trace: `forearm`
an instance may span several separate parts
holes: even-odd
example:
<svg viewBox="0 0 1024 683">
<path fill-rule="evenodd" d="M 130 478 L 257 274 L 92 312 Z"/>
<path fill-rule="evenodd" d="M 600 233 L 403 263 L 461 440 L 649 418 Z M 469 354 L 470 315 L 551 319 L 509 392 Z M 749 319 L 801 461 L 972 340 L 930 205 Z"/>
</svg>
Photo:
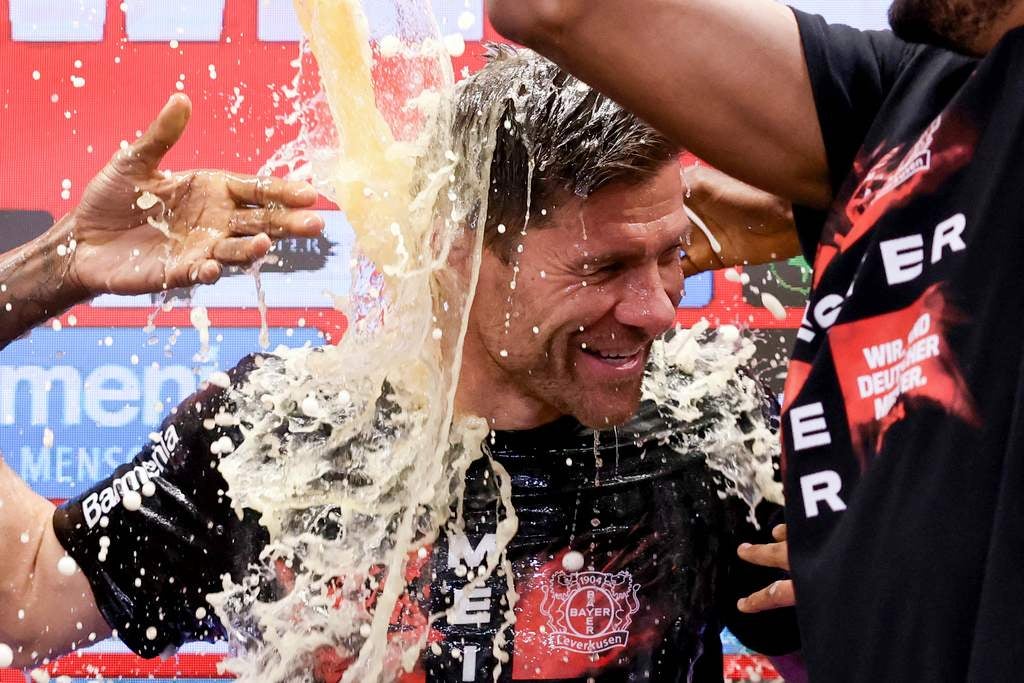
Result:
<svg viewBox="0 0 1024 683">
<path fill-rule="evenodd" d="M 0 555 L 0 642 L 9 645 L 14 652 L 16 666 L 26 667 L 47 657 L 57 656 L 81 644 L 105 638 L 110 630 L 95 606 L 87 580 L 79 571 L 67 577 L 58 568 L 58 562 L 65 554 L 54 534 L 52 523 L 53 505 L 30 489 L 0 457 L 0 542 L 5 550 Z"/>
<path fill-rule="evenodd" d="M 491 0 L 490 15 L 497 29 L 541 52 L 647 120 L 690 151 L 729 174 L 804 205 L 824 207 L 831 195 L 824 149 L 795 17 L 788 8 L 771 0 L 505 0 Z"/>
<path fill-rule="evenodd" d="M 0 348 L 4 347 L 40 323 L 87 299 L 89 294 L 66 277 L 72 243 L 72 218 L 67 215 L 41 236 L 0 256 Z"/>
</svg>

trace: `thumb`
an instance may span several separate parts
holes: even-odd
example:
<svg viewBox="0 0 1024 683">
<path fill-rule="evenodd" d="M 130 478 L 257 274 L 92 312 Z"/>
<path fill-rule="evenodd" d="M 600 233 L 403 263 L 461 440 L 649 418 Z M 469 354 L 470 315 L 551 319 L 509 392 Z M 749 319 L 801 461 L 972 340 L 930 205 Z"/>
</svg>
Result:
<svg viewBox="0 0 1024 683">
<path fill-rule="evenodd" d="M 169 149 L 179 140 L 185 129 L 191 114 L 191 102 L 187 96 L 180 93 L 173 94 L 148 129 L 132 146 L 133 155 L 140 160 L 149 168 L 155 170 Z"/>
</svg>

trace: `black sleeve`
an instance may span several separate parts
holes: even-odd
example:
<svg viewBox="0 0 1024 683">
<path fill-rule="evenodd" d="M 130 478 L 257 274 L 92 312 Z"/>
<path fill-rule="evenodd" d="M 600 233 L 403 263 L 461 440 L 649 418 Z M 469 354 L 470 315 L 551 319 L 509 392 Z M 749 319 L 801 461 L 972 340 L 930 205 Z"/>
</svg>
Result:
<svg viewBox="0 0 1024 683">
<path fill-rule="evenodd" d="M 843 25 L 830 25 L 821 16 L 808 14 L 794 9 L 799 29 L 818 117 L 824 140 L 832 189 L 835 194 L 851 169 L 856 155 L 875 118 L 911 56 L 923 48 L 902 41 L 887 31 L 862 31 Z M 801 242 L 806 255 L 813 257 L 821 232 L 825 213 L 796 206 L 794 211 Z"/>
<path fill-rule="evenodd" d="M 224 636 L 223 629 L 206 600 L 207 594 L 222 590 L 222 576 L 229 573 L 237 582 L 268 540 L 255 512 L 248 510 L 242 520 L 235 514 L 226 495 L 227 485 L 216 466 L 222 453 L 235 447 L 243 440 L 224 389 L 210 384 L 177 407 L 137 456 L 87 492 L 57 508 L 53 520 L 57 538 L 89 580 L 100 612 L 124 643 L 138 654 L 151 658 L 188 641 L 203 640 L 211 642 Z M 232 383 L 242 381 L 257 361 L 252 355 L 229 373 Z"/>
</svg>

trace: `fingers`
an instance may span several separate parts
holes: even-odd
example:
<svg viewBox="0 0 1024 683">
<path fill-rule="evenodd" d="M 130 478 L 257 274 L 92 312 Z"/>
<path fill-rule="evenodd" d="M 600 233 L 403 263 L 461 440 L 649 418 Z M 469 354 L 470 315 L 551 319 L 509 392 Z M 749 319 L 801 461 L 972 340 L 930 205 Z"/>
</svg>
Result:
<svg viewBox="0 0 1024 683">
<path fill-rule="evenodd" d="M 689 277 L 702 272 L 721 269 L 725 266 L 721 255 L 714 250 L 711 243 L 702 230 L 694 226 L 684 245 L 685 256 L 682 261 L 682 265 L 684 276 Z"/>
<path fill-rule="evenodd" d="M 191 283 L 196 284 L 204 284 L 206 285 L 213 284 L 219 280 L 223 270 L 223 266 L 218 262 L 214 260 L 207 260 L 195 267 L 190 274 Z"/>
<path fill-rule="evenodd" d="M 227 182 L 228 191 L 235 201 L 240 204 L 257 207 L 278 204 L 293 208 L 311 207 L 316 201 L 317 194 L 314 188 L 307 183 L 296 181 L 290 181 L 275 177 L 229 176 Z"/>
<path fill-rule="evenodd" d="M 171 96 L 157 117 L 147 130 L 131 147 L 132 156 L 140 160 L 151 170 L 155 170 L 169 149 L 179 140 L 185 129 L 191 114 L 191 103 L 187 96 L 179 92 Z"/>
<path fill-rule="evenodd" d="M 314 237 L 319 235 L 324 227 L 324 220 L 313 211 L 298 211 L 280 208 L 259 208 L 255 209 L 241 209 L 234 211 L 229 221 L 229 231 L 235 235 L 255 235 L 264 233 L 276 239 L 290 236 L 305 237 Z"/>
<path fill-rule="evenodd" d="M 773 538 L 777 541 L 783 542 L 787 540 L 787 524 L 779 524 L 773 528 L 772 533 Z"/>
<path fill-rule="evenodd" d="M 746 613 L 754 613 L 786 607 L 790 607 L 796 604 L 793 582 L 789 580 L 779 580 L 765 588 L 739 600 L 736 605 L 739 611 Z"/>
<path fill-rule="evenodd" d="M 685 255 L 682 260 L 682 267 L 684 278 L 688 278 L 702 272 L 706 269 L 699 267 L 696 262 L 691 259 L 689 255 Z"/>
<path fill-rule="evenodd" d="M 182 260 L 166 263 L 164 274 L 164 288 L 171 289 L 189 287 L 199 284 L 213 284 L 219 280 L 223 271 L 223 266 L 215 260 L 201 258 L 197 260 Z"/>
<path fill-rule="evenodd" d="M 786 541 L 775 543 L 755 545 L 747 543 L 741 544 L 737 549 L 738 556 L 745 561 L 762 566 L 789 570 L 788 547 Z"/>
<path fill-rule="evenodd" d="M 261 233 L 255 236 L 228 238 L 218 241 L 206 255 L 183 258 L 167 265 L 164 276 L 167 288 L 188 287 L 199 284 L 213 284 L 220 279 L 225 266 L 249 266 L 267 254 L 271 246 L 271 239 L 266 235 Z"/>
<path fill-rule="evenodd" d="M 266 235 L 262 233 L 253 237 L 243 237 L 229 238 L 218 241 L 212 249 L 212 258 L 224 265 L 246 266 L 250 265 L 267 254 L 271 245 L 271 239 Z"/>
</svg>

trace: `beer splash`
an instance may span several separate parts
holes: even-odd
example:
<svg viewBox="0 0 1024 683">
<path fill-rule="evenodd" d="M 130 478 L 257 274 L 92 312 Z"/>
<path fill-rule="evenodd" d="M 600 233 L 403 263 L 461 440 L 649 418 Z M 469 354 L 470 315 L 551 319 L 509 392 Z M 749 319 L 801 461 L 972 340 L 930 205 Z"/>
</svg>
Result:
<svg viewBox="0 0 1024 683">
<path fill-rule="evenodd" d="M 453 102 L 457 96 L 449 60 L 425 2 L 394 0 L 394 31 L 374 48 L 365 17 L 355 0 L 299 0 L 296 5 L 307 37 L 301 55 L 316 57 L 322 90 L 294 111 L 304 126 L 298 141 L 273 159 L 315 182 L 347 212 L 363 256 L 356 265 L 360 276 L 346 310 L 353 326 L 337 348 L 281 350 L 229 391 L 235 410 L 217 423 L 238 425 L 245 438 L 221 465 L 234 506 L 259 511 L 272 540 L 250 577 L 210 597 L 240 654 L 226 665 L 244 681 L 315 680 L 331 662 L 344 681 L 394 681 L 417 664 L 432 624 L 446 615 L 433 613 L 410 575 L 420 570 L 444 524 L 460 525 L 467 468 L 480 454 L 487 428 L 482 421 L 454 414 L 454 400 L 469 312 L 477 282 L 495 136 L 504 114 L 532 83 L 509 82 L 504 96 L 482 103 L 472 129 L 453 135 Z M 644 390 L 684 425 L 697 420 L 712 399 L 737 389 L 752 402 L 753 382 L 736 378 L 747 350 L 728 333 L 709 347 L 699 330 L 658 348 Z M 727 425 L 700 446 L 729 445 L 708 460 L 729 480 L 741 482 L 732 492 L 753 502 L 770 479 L 770 432 L 759 423 L 752 447 L 749 431 L 724 415 Z M 497 572 L 507 583 L 505 626 L 493 641 L 496 662 L 507 662 L 507 626 L 514 620 L 513 574 L 503 552 L 516 531 L 509 478 L 497 462 L 491 462 L 501 496 L 495 551 L 463 590 L 469 594 Z M 734 469 L 732 459 L 745 460 L 744 446 L 762 450 L 755 471 Z M 516 114 L 526 144 L 531 130 L 525 114 Z M 536 151 L 528 143 L 531 187 Z M 721 409 L 741 411 L 747 404 L 727 403 Z"/>
<path fill-rule="evenodd" d="M 311 680 L 325 659 L 343 663 L 343 681 L 391 681 L 412 668 L 426 643 L 429 628 L 393 628 L 396 605 L 423 602 L 405 583 L 411 558 L 422 557 L 458 504 L 469 464 L 481 455 L 485 422 L 453 413 L 462 347 L 479 267 L 494 135 L 504 100 L 480 111 L 470 130 L 452 135 L 453 73 L 427 2 L 393 0 L 395 39 L 388 40 L 388 55 L 373 52 L 366 18 L 356 0 L 295 0 L 310 52 L 316 59 L 323 93 L 299 138 L 321 148 L 301 151 L 315 183 L 345 210 L 363 257 L 361 271 L 371 262 L 380 270 L 361 280 L 366 287 L 348 303 L 352 327 L 337 347 L 284 350 L 261 360 L 246 381 L 229 389 L 235 412 L 220 421 L 238 425 L 244 439 L 220 465 L 234 508 L 259 511 L 272 539 L 249 578 L 210 597 L 239 653 L 225 665 L 243 681 Z M 507 477 L 494 466 L 506 504 L 497 530 L 501 549 L 517 530 Z M 503 560 L 498 552 L 474 580 L 481 585 Z M 515 604 L 508 564 L 509 605 Z"/>
</svg>

